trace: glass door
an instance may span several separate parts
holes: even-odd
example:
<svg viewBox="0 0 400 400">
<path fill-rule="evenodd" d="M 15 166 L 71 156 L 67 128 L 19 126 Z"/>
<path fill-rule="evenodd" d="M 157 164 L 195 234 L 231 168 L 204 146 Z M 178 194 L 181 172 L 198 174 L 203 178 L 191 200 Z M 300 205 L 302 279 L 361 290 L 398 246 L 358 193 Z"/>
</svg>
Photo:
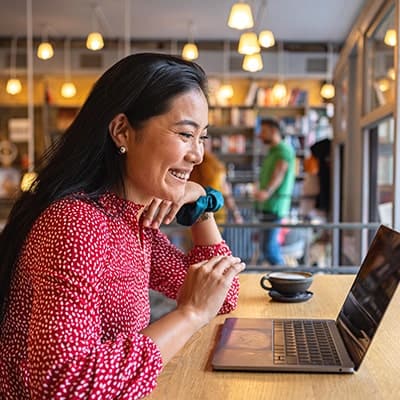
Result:
<svg viewBox="0 0 400 400">
<path fill-rule="evenodd" d="M 393 117 L 387 117 L 369 130 L 369 199 L 368 212 L 369 222 L 379 222 L 389 226 L 393 226 L 392 209 L 393 209 L 394 159 L 394 121 Z"/>
</svg>

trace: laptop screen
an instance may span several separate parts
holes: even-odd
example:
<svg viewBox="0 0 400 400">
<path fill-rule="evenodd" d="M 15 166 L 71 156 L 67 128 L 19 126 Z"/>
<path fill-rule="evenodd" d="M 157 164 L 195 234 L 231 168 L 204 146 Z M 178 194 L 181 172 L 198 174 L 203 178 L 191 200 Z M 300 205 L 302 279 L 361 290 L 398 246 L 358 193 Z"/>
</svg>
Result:
<svg viewBox="0 0 400 400">
<path fill-rule="evenodd" d="M 336 323 L 349 353 L 355 365 L 355 369 L 358 369 L 376 332 L 378 326 L 398 285 L 400 277 L 400 233 L 382 225 L 378 230 L 365 258 L 337 319 Z"/>
</svg>

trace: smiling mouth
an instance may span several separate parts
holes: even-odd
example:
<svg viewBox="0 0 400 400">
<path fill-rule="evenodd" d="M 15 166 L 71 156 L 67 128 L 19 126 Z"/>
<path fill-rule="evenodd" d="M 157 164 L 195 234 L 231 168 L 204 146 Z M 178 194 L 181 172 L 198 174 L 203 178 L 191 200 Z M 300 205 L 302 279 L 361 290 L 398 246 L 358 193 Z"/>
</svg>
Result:
<svg viewBox="0 0 400 400">
<path fill-rule="evenodd" d="M 170 169 L 172 170 L 167 171 L 176 178 L 180 180 L 185 182 L 189 179 L 190 175 L 190 172 L 184 171 L 174 170 Z"/>
</svg>

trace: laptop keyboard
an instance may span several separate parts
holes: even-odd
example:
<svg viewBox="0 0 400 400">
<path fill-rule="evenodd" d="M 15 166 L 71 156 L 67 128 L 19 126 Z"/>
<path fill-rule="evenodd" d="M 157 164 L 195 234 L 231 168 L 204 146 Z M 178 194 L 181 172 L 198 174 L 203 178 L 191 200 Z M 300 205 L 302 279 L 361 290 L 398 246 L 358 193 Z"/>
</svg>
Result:
<svg viewBox="0 0 400 400">
<path fill-rule="evenodd" d="M 327 321 L 313 320 L 274 320 L 274 363 L 288 365 L 339 365 L 341 364 Z"/>
</svg>

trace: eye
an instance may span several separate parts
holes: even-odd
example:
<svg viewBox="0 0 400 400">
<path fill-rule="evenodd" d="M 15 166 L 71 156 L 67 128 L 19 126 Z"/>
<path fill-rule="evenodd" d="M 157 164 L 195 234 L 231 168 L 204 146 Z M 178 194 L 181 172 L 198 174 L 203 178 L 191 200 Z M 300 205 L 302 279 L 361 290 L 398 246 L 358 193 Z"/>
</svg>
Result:
<svg viewBox="0 0 400 400">
<path fill-rule="evenodd" d="M 202 135 L 200 138 L 201 141 L 204 142 L 208 140 L 209 138 L 209 136 L 207 135 Z"/>
<path fill-rule="evenodd" d="M 194 137 L 193 134 L 185 132 L 180 132 L 179 135 L 184 138 L 186 139 L 190 139 Z"/>
</svg>

